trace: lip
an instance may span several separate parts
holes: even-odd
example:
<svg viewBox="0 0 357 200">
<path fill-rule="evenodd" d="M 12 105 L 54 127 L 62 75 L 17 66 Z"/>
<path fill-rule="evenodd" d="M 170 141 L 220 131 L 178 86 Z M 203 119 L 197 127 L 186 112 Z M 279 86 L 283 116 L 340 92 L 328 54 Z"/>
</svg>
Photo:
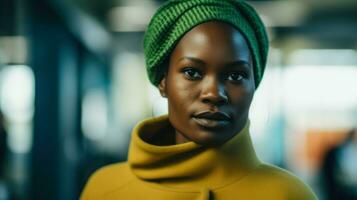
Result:
<svg viewBox="0 0 357 200">
<path fill-rule="evenodd" d="M 232 119 L 228 113 L 218 111 L 220 112 L 203 111 L 198 113 L 193 116 L 193 120 L 198 124 L 203 127 L 210 128 L 221 128 L 225 127 L 229 125 Z"/>
</svg>

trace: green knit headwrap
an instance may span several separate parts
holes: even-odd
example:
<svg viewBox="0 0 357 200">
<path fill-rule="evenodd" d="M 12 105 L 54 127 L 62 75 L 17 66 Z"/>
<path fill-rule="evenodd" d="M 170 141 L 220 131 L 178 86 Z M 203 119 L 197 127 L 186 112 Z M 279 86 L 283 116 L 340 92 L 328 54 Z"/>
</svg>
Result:
<svg viewBox="0 0 357 200">
<path fill-rule="evenodd" d="M 252 54 L 255 85 L 258 87 L 263 75 L 266 63 L 268 51 L 268 39 L 264 25 L 255 10 L 248 4 L 240 0 L 170 0 L 160 7 L 151 20 L 145 35 L 144 42 L 144 50 L 146 61 L 147 72 L 150 80 L 153 85 L 157 86 L 163 77 L 167 67 L 165 61 L 171 53 L 176 45 L 183 36 L 186 33 L 199 24 L 209 21 L 215 20 L 225 22 L 230 24 L 237 28 L 245 37 L 247 41 Z"/>
</svg>

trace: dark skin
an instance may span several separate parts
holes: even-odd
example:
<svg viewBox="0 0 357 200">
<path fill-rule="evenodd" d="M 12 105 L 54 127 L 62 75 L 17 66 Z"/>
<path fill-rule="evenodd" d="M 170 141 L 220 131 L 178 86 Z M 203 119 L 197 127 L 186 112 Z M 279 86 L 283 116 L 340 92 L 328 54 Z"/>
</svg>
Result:
<svg viewBox="0 0 357 200">
<path fill-rule="evenodd" d="M 173 51 L 170 57 L 168 70 L 164 77 L 159 84 L 159 90 L 162 96 L 168 98 L 169 120 L 175 131 L 175 143 L 178 144 L 190 141 L 203 145 L 214 146 L 222 144 L 229 140 L 242 130 L 248 119 L 249 108 L 255 92 L 255 88 L 251 55 L 247 42 L 242 34 L 237 29 L 230 25 L 222 22 L 214 21 L 210 21 L 197 26 L 184 35 Z"/>
</svg>

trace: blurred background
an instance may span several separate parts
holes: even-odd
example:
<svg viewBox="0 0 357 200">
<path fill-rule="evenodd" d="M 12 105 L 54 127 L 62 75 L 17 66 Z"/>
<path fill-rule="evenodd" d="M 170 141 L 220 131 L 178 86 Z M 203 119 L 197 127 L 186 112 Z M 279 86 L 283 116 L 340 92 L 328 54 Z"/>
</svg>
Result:
<svg viewBox="0 0 357 200">
<path fill-rule="evenodd" d="M 166 113 L 166 103 L 155 87 L 151 86 L 146 76 L 142 44 L 145 29 L 152 15 L 165 0 L 0 0 L 0 200 L 38 200 L 42 199 L 63 200 L 77 199 L 89 175 L 103 165 L 126 160 L 126 156 L 132 128 L 141 119 Z M 259 12 L 268 29 L 271 45 L 269 60 L 264 79 L 256 93 L 250 115 L 252 123 L 251 130 L 255 147 L 261 159 L 292 171 L 312 187 L 320 199 L 357 199 L 357 134 L 351 130 L 357 123 L 357 0 L 262 0 L 250 2 Z"/>
</svg>

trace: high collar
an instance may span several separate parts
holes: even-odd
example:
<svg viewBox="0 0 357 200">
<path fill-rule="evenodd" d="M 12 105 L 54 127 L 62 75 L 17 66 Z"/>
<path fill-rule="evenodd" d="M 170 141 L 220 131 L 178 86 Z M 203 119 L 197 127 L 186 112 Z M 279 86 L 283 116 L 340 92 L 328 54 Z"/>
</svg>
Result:
<svg viewBox="0 0 357 200">
<path fill-rule="evenodd" d="M 222 145 L 217 147 L 207 147 L 191 142 L 184 143 L 175 145 L 159 146 L 151 144 L 143 140 L 143 136 L 153 136 L 159 134 L 174 134 L 169 127 L 171 126 L 167 115 L 149 119 L 141 122 L 134 128 L 128 156 L 128 161 L 131 169 L 135 176 L 143 180 L 150 182 L 159 182 L 163 184 L 179 187 L 194 187 L 194 185 L 205 186 L 213 189 L 233 182 L 243 177 L 258 166 L 260 163 L 253 148 L 249 132 L 249 120 L 246 124 L 244 128 L 231 139 Z"/>
</svg>

